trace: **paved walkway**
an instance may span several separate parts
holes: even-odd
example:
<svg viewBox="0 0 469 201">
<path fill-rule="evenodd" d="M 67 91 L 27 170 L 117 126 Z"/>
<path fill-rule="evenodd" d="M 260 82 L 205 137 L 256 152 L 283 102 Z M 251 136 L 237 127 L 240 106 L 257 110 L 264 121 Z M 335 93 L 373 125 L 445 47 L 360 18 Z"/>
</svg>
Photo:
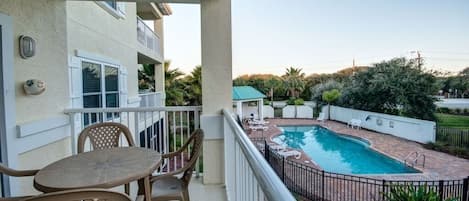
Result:
<svg viewBox="0 0 469 201">
<path fill-rule="evenodd" d="M 459 179 L 469 177 L 469 160 L 457 157 L 444 153 L 426 149 L 422 145 L 418 143 L 400 138 L 390 135 L 362 129 L 360 130 L 348 128 L 345 124 L 333 121 L 328 121 L 321 125 L 337 133 L 363 138 L 367 140 L 371 143 L 371 147 L 377 151 L 381 152 L 402 162 L 408 154 L 416 151 L 425 154 L 426 158 L 425 168 L 420 165 L 414 167 L 423 173 L 413 174 L 398 174 L 374 176 L 369 176 L 376 178 L 396 179 L 413 180 L 413 179 L 420 180 L 451 179 Z M 252 131 L 249 137 L 254 138 L 266 137 L 270 144 L 273 136 L 281 134 L 281 132 L 275 125 L 319 125 L 319 121 L 306 119 L 269 119 L 269 129 L 263 132 L 259 131 Z M 297 161 L 308 165 L 315 166 L 314 159 L 309 157 L 303 153 L 301 158 Z"/>
</svg>

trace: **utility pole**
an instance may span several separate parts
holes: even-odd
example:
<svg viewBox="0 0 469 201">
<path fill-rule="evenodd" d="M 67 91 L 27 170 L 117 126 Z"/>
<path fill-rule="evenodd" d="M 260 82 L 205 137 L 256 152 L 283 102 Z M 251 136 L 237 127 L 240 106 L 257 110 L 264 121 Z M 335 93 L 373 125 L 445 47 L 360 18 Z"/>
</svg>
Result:
<svg viewBox="0 0 469 201">
<path fill-rule="evenodd" d="M 355 68 L 355 58 L 353 58 L 353 63 L 352 67 Z"/>
<path fill-rule="evenodd" d="M 421 61 L 422 59 L 420 51 L 416 50 L 418 51 L 411 51 L 411 53 L 416 53 L 417 55 L 417 59 L 416 57 L 417 62 L 417 66 L 420 71 L 422 63 Z"/>
</svg>

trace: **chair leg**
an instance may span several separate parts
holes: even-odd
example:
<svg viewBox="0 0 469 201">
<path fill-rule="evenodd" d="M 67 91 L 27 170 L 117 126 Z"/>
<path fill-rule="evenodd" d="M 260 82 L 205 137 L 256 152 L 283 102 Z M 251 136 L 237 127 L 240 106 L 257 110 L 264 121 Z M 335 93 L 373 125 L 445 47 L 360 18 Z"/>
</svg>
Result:
<svg viewBox="0 0 469 201">
<path fill-rule="evenodd" d="M 182 193 L 183 201 L 190 201 L 190 199 L 188 189 L 185 189 L 185 191 L 184 189 Z"/>
<path fill-rule="evenodd" d="M 130 195 L 130 184 L 128 183 L 124 185 L 125 190 L 125 194 Z"/>
</svg>

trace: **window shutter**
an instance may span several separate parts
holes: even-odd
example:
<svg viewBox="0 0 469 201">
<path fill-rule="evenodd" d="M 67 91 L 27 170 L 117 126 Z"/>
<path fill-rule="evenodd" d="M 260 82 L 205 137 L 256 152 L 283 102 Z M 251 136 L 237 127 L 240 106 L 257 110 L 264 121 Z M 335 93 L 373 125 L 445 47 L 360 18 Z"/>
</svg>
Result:
<svg viewBox="0 0 469 201">
<path fill-rule="evenodd" d="M 116 4 L 116 8 L 119 13 L 125 16 L 126 15 L 125 8 L 125 2 L 117 2 Z"/>
<path fill-rule="evenodd" d="M 82 60 L 77 57 L 74 56 L 70 57 L 69 66 L 69 70 L 70 90 L 71 108 L 82 108 L 83 106 L 83 88 L 81 61 Z"/>
<path fill-rule="evenodd" d="M 69 59 L 69 77 L 70 107 L 73 108 L 83 108 L 83 92 L 82 85 L 83 83 L 82 78 L 82 74 L 81 59 L 77 57 L 73 56 L 72 55 Z M 75 115 L 74 123 L 75 127 L 75 129 L 74 133 L 79 133 L 81 130 L 82 121 L 81 115 Z"/>
<path fill-rule="evenodd" d="M 128 96 L 127 79 L 127 70 L 125 67 L 121 66 L 119 72 L 119 91 L 120 97 L 119 106 L 122 107 L 127 107 Z"/>
</svg>

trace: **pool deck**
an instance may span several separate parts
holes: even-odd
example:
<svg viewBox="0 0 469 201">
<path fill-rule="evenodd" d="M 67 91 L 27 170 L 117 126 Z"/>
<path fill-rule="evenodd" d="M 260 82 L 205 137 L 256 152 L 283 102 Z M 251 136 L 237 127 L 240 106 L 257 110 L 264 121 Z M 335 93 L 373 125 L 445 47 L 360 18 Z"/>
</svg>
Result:
<svg viewBox="0 0 469 201">
<path fill-rule="evenodd" d="M 356 129 L 348 128 L 345 124 L 333 121 L 328 121 L 321 123 L 315 120 L 307 119 L 268 119 L 268 131 L 251 131 L 248 137 L 255 138 L 265 137 L 269 143 L 273 143 L 270 139 L 282 133 L 276 126 L 289 125 L 320 125 L 337 133 L 362 138 L 367 140 L 371 143 L 371 147 L 375 150 L 402 162 L 409 153 L 416 152 L 424 154 L 426 158 L 425 167 L 422 167 L 421 162 L 414 167 L 422 172 L 413 174 L 395 174 L 373 175 L 360 175 L 364 176 L 376 178 L 402 180 L 443 180 L 468 178 L 469 174 L 469 160 L 457 157 L 444 153 L 426 149 L 419 143 L 411 141 L 390 135 L 363 129 Z M 297 160 L 292 157 L 288 158 L 297 161 L 307 165 L 319 167 L 314 162 L 314 158 L 311 158 L 303 152 L 301 158 Z"/>
</svg>

